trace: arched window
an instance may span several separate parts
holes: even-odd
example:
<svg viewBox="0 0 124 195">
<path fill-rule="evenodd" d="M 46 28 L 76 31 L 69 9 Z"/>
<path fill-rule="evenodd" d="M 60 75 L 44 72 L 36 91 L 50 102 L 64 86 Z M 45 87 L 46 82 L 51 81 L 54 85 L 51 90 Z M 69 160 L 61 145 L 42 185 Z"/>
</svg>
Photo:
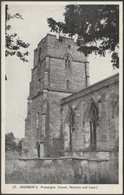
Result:
<svg viewBox="0 0 124 195">
<path fill-rule="evenodd" d="M 96 149 L 96 121 L 94 120 L 90 120 L 90 145 L 92 149 Z"/>
<path fill-rule="evenodd" d="M 40 93 L 40 85 L 41 79 L 38 79 L 38 93 Z"/>
<path fill-rule="evenodd" d="M 39 126 L 39 113 L 38 111 L 36 118 L 36 127 L 38 130 Z"/>
<path fill-rule="evenodd" d="M 96 148 L 96 143 L 97 145 L 96 140 L 96 129 L 99 116 L 98 111 L 98 109 L 94 101 L 91 99 L 89 103 L 85 114 L 84 121 L 86 121 L 86 122 L 89 127 L 90 141 L 89 145 L 90 145 L 91 150 L 95 150 Z"/>
<path fill-rule="evenodd" d="M 112 118 L 115 118 L 119 116 L 119 96 L 118 96 L 114 106 L 113 107 Z"/>
<path fill-rule="evenodd" d="M 70 68 L 71 66 L 71 57 L 68 55 L 66 55 L 65 60 L 65 67 Z"/>
<path fill-rule="evenodd" d="M 68 78 L 66 81 L 66 88 L 69 89 L 70 87 L 70 80 Z"/>
<path fill-rule="evenodd" d="M 91 106 L 90 112 L 90 116 L 89 120 L 91 121 L 89 121 L 90 125 L 90 145 L 91 149 L 94 149 L 92 150 L 96 149 L 96 123 L 98 119 L 98 110 L 94 103 L 92 103 Z"/>
<path fill-rule="evenodd" d="M 38 55 L 38 63 L 40 63 L 42 54 L 42 48 L 39 48 Z"/>
<path fill-rule="evenodd" d="M 74 128 L 75 124 L 75 113 L 72 107 L 70 106 L 69 105 L 69 109 L 66 116 L 65 121 L 65 125 L 66 135 L 65 133 L 66 137 L 66 141 L 67 143 L 66 142 L 68 149 L 69 147 L 70 152 L 72 149 L 72 144 L 73 146 L 72 139 L 73 133 L 75 130 L 75 126 Z"/>
</svg>

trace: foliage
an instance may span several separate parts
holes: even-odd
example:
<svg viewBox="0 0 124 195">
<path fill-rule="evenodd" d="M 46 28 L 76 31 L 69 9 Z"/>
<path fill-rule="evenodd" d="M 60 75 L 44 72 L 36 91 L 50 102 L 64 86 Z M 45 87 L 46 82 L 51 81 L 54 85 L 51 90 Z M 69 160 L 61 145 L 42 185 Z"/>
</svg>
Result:
<svg viewBox="0 0 124 195">
<path fill-rule="evenodd" d="M 15 140 L 17 139 L 13 136 L 15 135 L 11 132 L 6 134 L 5 135 L 5 150 L 8 151 L 14 152 L 12 151 L 16 152 L 21 156 L 23 148 L 22 147 L 22 143 L 24 142 L 24 138 L 19 139 L 18 144 Z M 26 153 L 27 155 L 27 151 L 23 151 Z"/>
<path fill-rule="evenodd" d="M 13 15 L 10 12 L 9 14 L 8 5 L 6 5 L 6 15 L 5 32 L 5 48 L 6 46 L 5 54 L 6 58 L 8 55 L 12 56 L 16 55 L 19 58 L 24 62 L 28 62 L 29 61 L 25 58 L 29 55 L 29 52 L 28 51 L 24 51 L 23 53 L 22 49 L 24 49 L 24 50 L 29 47 L 30 44 L 28 43 L 26 43 L 18 37 L 17 33 L 12 34 L 10 31 L 11 27 L 10 23 L 9 25 L 10 20 L 15 18 L 18 19 L 24 19 L 21 17 L 23 16 L 18 13 L 17 13 Z"/>
<path fill-rule="evenodd" d="M 16 151 L 17 145 L 15 141 L 15 138 L 12 132 L 11 132 L 7 134 L 5 134 L 5 150 L 7 151 L 11 151 L 9 150 L 13 151 Z"/>
<path fill-rule="evenodd" d="M 17 151 L 20 155 L 21 157 L 22 151 L 22 145 L 23 139 L 20 139 L 17 145 Z"/>
<path fill-rule="evenodd" d="M 26 156 L 27 157 L 29 150 L 26 148 L 24 148 L 23 151 Z"/>
<path fill-rule="evenodd" d="M 54 18 L 49 18 L 47 19 L 48 25 L 51 29 L 52 32 L 56 32 L 56 33 L 68 35 L 70 37 L 77 36 L 77 45 L 79 46 L 79 50 L 85 53 L 85 55 L 91 54 L 93 52 L 101 56 L 105 56 L 107 51 L 111 52 L 112 61 L 111 61 L 114 68 L 119 68 L 119 59 L 118 55 L 119 41 L 119 6 L 117 5 L 68 5 L 65 7 L 65 11 L 64 15 L 65 21 L 63 22 L 58 22 L 53 19 Z"/>
<path fill-rule="evenodd" d="M 73 167 L 72 167 L 70 162 L 60 163 L 55 162 L 50 164 L 48 162 L 44 161 L 44 163 L 41 163 L 41 161 L 38 161 L 34 159 L 33 161 L 27 160 L 26 163 L 18 164 L 18 161 L 12 160 L 6 161 L 6 183 L 13 183 L 20 184 L 18 183 L 33 184 L 64 184 L 73 184 L 75 180 L 74 176 L 75 178 Z"/>
<path fill-rule="evenodd" d="M 23 137 L 22 139 L 20 139 L 17 145 L 17 151 L 21 157 L 22 153 L 24 153 L 26 156 L 26 158 L 29 151 L 27 148 L 23 148 L 22 143 L 23 145 L 24 139 Z"/>
</svg>

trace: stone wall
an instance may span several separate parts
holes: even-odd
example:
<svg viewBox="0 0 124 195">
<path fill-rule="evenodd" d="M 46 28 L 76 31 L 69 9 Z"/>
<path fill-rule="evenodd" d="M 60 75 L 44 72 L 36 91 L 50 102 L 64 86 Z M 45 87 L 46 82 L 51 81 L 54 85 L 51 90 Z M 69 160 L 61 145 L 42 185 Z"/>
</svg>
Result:
<svg viewBox="0 0 124 195">
<path fill-rule="evenodd" d="M 53 90 L 58 90 L 74 92 L 78 91 L 86 87 L 85 67 L 84 64 L 85 63 L 77 62 L 72 61 L 71 66 L 70 68 L 65 68 L 65 63 L 64 59 L 62 59 L 50 58 L 50 88 L 55 89 Z M 68 89 L 67 86 L 66 81 L 68 80 L 70 81 L 70 85 Z"/>
<path fill-rule="evenodd" d="M 43 95 L 40 95 L 38 96 L 32 100 L 31 101 L 30 99 L 28 103 L 30 107 L 28 107 L 28 111 L 26 121 L 26 125 L 25 138 L 26 140 L 25 141 L 29 143 L 27 145 L 29 152 L 28 154 L 31 156 L 33 155 L 35 156 L 37 155 L 35 145 L 36 147 L 36 141 L 39 140 L 40 140 L 40 138 L 43 132 L 42 131 L 42 119 L 43 103 Z"/>
<path fill-rule="evenodd" d="M 49 116 L 48 120 L 49 128 L 49 142 L 50 140 L 49 155 L 51 156 L 60 155 L 59 152 L 61 149 L 62 151 L 63 143 L 62 145 L 61 128 L 61 110 L 60 106 L 61 100 L 63 97 L 66 97 L 71 94 L 70 93 L 66 93 L 51 91 L 49 91 L 49 95 L 48 99 L 49 105 Z"/>
<path fill-rule="evenodd" d="M 119 82 L 118 75 L 109 78 L 103 81 L 93 85 L 81 91 L 80 92 L 63 99 L 62 102 L 62 127 L 65 141 L 65 145 L 67 145 L 67 139 L 69 143 L 68 135 L 69 127 L 69 121 L 67 121 L 67 118 L 70 107 L 71 106 L 75 114 L 75 122 L 73 127 L 74 129 L 72 133 L 72 150 L 74 151 L 85 150 L 90 150 L 91 141 L 90 122 L 91 106 L 94 104 L 98 110 L 98 118 L 96 122 L 96 150 L 103 151 L 107 151 L 113 150 L 118 147 L 117 144 L 119 127 L 118 126 L 118 110 L 119 104 L 118 106 L 119 86 Z M 69 150 L 69 148 L 65 146 L 65 149 Z"/>
<path fill-rule="evenodd" d="M 31 183 L 38 184 L 49 184 L 47 183 L 56 184 L 118 184 L 118 170 L 117 159 L 116 161 L 117 156 L 115 153 L 111 152 L 105 154 L 97 153 L 97 158 L 75 157 L 67 157 L 55 158 L 33 159 L 29 159 L 25 158 L 18 160 L 6 160 L 6 183 L 11 183 L 18 184 L 16 183 L 33 184 Z"/>
<path fill-rule="evenodd" d="M 71 55 L 73 60 L 76 61 L 83 62 L 87 61 L 85 55 L 82 53 L 77 51 L 78 47 L 76 43 L 75 43 L 73 39 L 67 38 L 65 38 L 63 37 L 62 41 L 59 41 L 59 39 L 57 39 L 55 35 L 52 35 L 48 34 L 47 37 L 47 50 L 48 48 L 47 54 L 48 56 L 55 57 L 59 59 L 63 59 L 65 55 L 65 54 L 70 53 Z"/>
</svg>

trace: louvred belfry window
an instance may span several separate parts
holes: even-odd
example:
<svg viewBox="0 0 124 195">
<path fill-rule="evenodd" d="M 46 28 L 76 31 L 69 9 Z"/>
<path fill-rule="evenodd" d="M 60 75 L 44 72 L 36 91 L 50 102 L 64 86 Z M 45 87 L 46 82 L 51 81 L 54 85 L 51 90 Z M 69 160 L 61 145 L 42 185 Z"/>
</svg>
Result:
<svg viewBox="0 0 124 195">
<path fill-rule="evenodd" d="M 68 69 L 71 65 L 71 59 L 69 55 L 67 55 L 65 59 L 65 67 L 68 67 Z"/>
</svg>

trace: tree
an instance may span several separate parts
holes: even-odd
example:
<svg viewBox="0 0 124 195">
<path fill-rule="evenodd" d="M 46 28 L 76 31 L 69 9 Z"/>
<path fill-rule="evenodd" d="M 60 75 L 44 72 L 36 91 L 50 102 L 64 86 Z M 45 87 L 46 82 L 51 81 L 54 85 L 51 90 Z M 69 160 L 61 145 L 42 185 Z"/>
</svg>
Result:
<svg viewBox="0 0 124 195">
<path fill-rule="evenodd" d="M 24 138 L 23 138 L 21 139 L 20 139 L 17 145 L 17 151 L 21 157 L 22 154 L 22 148 L 23 150 L 22 145 L 24 141 Z"/>
<path fill-rule="evenodd" d="M 51 29 L 52 33 L 53 32 L 59 33 L 59 35 L 63 34 L 68 36 L 70 37 L 77 36 L 77 44 L 79 47 L 79 51 L 82 51 L 86 56 L 94 52 L 94 53 L 99 55 L 101 56 L 105 56 L 107 52 L 111 52 L 112 61 L 111 61 L 114 68 L 119 68 L 119 58 L 118 54 L 119 44 L 119 6 L 117 5 L 68 5 L 65 7 L 65 11 L 64 15 L 65 21 L 63 22 L 58 22 L 53 19 L 54 18 L 49 18 L 47 19 L 48 25 Z"/>
<path fill-rule="evenodd" d="M 10 20 L 15 18 L 18 19 L 24 19 L 21 17 L 23 16 L 18 13 L 17 13 L 13 15 L 10 13 L 9 12 L 8 5 L 6 5 L 5 8 L 5 15 L 6 13 L 5 18 L 5 48 L 6 46 L 5 53 L 6 58 L 8 55 L 12 56 L 16 55 L 18 57 L 24 62 L 28 62 L 27 58 L 25 57 L 29 55 L 29 52 L 28 51 L 24 51 L 23 53 L 22 49 L 24 49 L 28 48 L 30 44 L 29 43 L 25 43 L 24 41 L 20 39 L 16 33 L 12 34 L 10 31 L 11 27 L 10 23 L 9 25 Z"/>
<path fill-rule="evenodd" d="M 14 134 L 11 132 L 7 134 L 5 134 L 5 150 L 8 151 L 16 151 L 17 147 L 17 145 L 15 141 L 14 142 L 15 139 Z"/>
<path fill-rule="evenodd" d="M 26 148 L 24 148 L 23 151 L 26 156 L 27 157 L 29 150 Z"/>
</svg>

